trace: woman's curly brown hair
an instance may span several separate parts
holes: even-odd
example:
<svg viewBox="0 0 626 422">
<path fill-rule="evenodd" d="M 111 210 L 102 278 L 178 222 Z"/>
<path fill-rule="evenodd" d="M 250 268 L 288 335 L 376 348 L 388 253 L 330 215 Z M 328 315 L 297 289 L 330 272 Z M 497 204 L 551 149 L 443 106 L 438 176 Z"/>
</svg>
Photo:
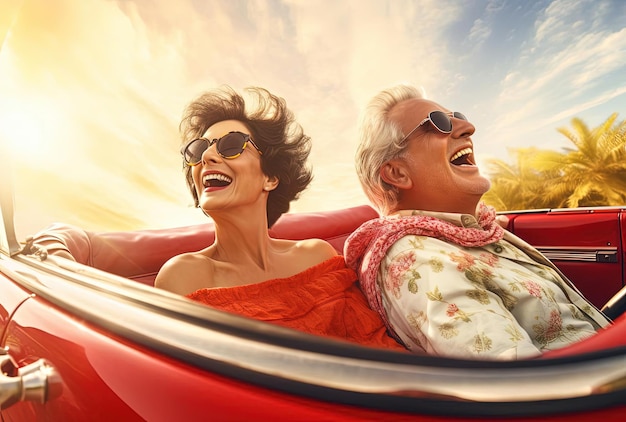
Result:
<svg viewBox="0 0 626 422">
<path fill-rule="evenodd" d="M 307 162 L 311 147 L 311 138 L 304 134 L 302 127 L 295 120 L 294 114 L 287 107 L 285 100 L 260 87 L 249 87 L 244 90 L 255 99 L 254 109 L 246 109 L 245 99 L 228 85 L 205 93 L 189 104 L 185 111 L 180 127 L 184 144 L 191 140 L 202 136 L 211 125 L 224 120 L 236 120 L 242 122 L 250 129 L 252 137 L 261 150 L 261 170 L 269 177 L 277 177 L 279 185 L 269 193 L 267 208 L 268 227 L 272 226 L 282 214 L 289 210 L 290 202 L 298 198 L 300 193 L 309 185 L 312 179 L 312 172 Z M 183 163 L 186 181 L 194 199 L 195 206 L 199 205 L 198 196 L 193 183 L 191 168 Z"/>
</svg>

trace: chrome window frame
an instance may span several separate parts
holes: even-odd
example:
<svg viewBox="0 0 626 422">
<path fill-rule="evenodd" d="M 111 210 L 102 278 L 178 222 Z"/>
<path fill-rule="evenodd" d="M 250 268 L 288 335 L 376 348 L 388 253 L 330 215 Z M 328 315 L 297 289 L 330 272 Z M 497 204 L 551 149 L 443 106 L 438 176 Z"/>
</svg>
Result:
<svg viewBox="0 0 626 422">
<path fill-rule="evenodd" d="M 17 239 L 14 222 L 14 202 L 12 176 L 12 161 L 6 143 L 0 142 L 0 215 L 2 222 L 2 227 L 0 230 L 0 253 L 11 256 L 17 254 L 21 249 L 20 245 Z"/>
</svg>

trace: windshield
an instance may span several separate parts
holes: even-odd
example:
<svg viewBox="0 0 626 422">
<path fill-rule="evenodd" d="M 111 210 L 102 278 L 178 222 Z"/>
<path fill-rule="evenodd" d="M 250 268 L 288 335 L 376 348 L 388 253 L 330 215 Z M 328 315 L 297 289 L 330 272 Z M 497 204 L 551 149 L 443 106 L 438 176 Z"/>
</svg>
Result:
<svg viewBox="0 0 626 422">
<path fill-rule="evenodd" d="M 623 85 L 626 45 L 623 3 L 614 1 L 559 7 L 557 1 L 488 8 L 489 1 L 476 4 L 402 1 L 342 2 L 242 2 L 62 0 L 52 2 L 25 0 L 0 4 L 0 132 L 13 161 L 16 228 L 20 240 L 56 221 L 98 231 L 125 230 L 182 226 L 208 221 L 194 205 L 183 178 L 178 127 L 185 105 L 205 90 L 227 84 L 237 89 L 260 85 L 284 97 L 313 141 L 311 160 L 315 181 L 291 207 L 291 212 L 339 209 L 368 203 L 354 171 L 359 116 L 368 99 L 381 89 L 403 81 L 417 84 L 433 101 L 466 114 L 477 129 L 472 138 L 481 172 L 488 173 L 487 159 L 510 160 L 509 149 L 533 146 L 558 150 L 572 145 L 557 129 L 580 117 L 590 128 L 602 124 L 613 112 L 626 109 L 626 91 Z"/>
<path fill-rule="evenodd" d="M 6 214 L 4 210 L 4 205 L 0 209 L 0 222 L 3 222 L 2 228 L 0 230 L 0 252 L 8 254 L 10 250 L 9 243 L 9 238 L 6 229 L 9 224 L 13 224 L 7 218 L 5 223 L 5 218 Z"/>
</svg>

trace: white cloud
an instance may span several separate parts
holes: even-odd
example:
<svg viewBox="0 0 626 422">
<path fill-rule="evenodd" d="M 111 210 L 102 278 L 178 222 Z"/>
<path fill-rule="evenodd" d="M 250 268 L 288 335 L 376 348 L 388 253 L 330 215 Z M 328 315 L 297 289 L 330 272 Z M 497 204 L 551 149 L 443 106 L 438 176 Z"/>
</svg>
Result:
<svg viewBox="0 0 626 422">
<path fill-rule="evenodd" d="M 541 145 L 545 147 L 554 137 L 556 126 L 564 126 L 573 116 L 581 117 L 580 113 L 599 108 L 622 95 L 616 85 L 620 79 L 617 75 L 626 65 L 626 29 L 599 25 L 611 12 L 604 3 L 558 0 L 552 2 L 539 17 L 535 26 L 535 33 L 523 46 L 518 60 L 502 80 L 500 92 L 493 109 L 502 110 L 497 119 L 486 128 L 484 136 L 499 155 L 504 151 L 503 139 L 510 143 Z"/>
<path fill-rule="evenodd" d="M 479 46 L 491 35 L 491 30 L 482 19 L 476 19 L 470 31 L 469 37 L 469 41 Z"/>
<path fill-rule="evenodd" d="M 353 166 L 359 114 L 369 99 L 379 90 L 403 81 L 422 86 L 435 100 L 466 104 L 477 127 L 478 152 L 505 156 L 507 147 L 547 141 L 565 120 L 623 100 L 626 47 L 626 25 L 606 24 L 615 10 L 615 2 L 555 0 L 538 12 L 541 4 L 526 8 L 500 0 L 467 2 L 433 0 L 259 1 L 250 2 L 142 0 L 113 2 L 101 0 L 59 0 L 54 2 L 24 1 L 25 8 L 6 52 L 0 58 L 0 71 L 5 78 L 2 93 L 27 99 L 38 95 L 55 104 L 58 112 L 65 111 L 70 123 L 47 139 L 52 150 L 74 145 L 91 159 L 68 166 L 64 172 L 85 182 L 108 180 L 98 195 L 112 195 L 110 203 L 117 207 L 131 196 L 144 199 L 128 202 L 128 213 L 140 210 L 149 225 L 179 224 L 189 218 L 189 199 L 180 173 L 177 127 L 184 106 L 202 91 L 227 83 L 238 89 L 251 85 L 262 85 L 285 99 L 313 140 L 314 183 L 291 209 L 301 211 L 338 208 L 365 202 Z M 503 22 L 516 22 L 515 28 L 504 27 Z M 112 159 L 107 165 L 91 158 Z M 522 20 L 537 13 L 535 22 Z M 136 186 L 124 183 L 132 177 Z"/>
</svg>

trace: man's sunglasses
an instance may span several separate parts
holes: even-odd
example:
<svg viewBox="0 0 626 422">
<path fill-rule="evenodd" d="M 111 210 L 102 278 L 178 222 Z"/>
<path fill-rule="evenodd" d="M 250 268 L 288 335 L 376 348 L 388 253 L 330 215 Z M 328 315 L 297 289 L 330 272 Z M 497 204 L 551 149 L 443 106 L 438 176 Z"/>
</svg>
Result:
<svg viewBox="0 0 626 422">
<path fill-rule="evenodd" d="M 181 151 L 185 163 L 189 166 L 195 166 L 201 162 L 203 153 L 215 143 L 217 152 L 222 158 L 229 159 L 235 159 L 241 155 L 249 142 L 262 156 L 262 152 L 248 134 L 236 131 L 232 131 L 217 139 L 198 138 L 191 141 L 183 147 Z"/>
<path fill-rule="evenodd" d="M 459 112 L 454 112 L 446 113 L 438 110 L 430 112 L 427 118 L 423 120 L 401 140 L 401 143 L 408 139 L 410 135 L 416 131 L 420 127 L 424 124 L 430 121 L 433 126 L 441 133 L 448 134 L 452 132 L 453 125 L 452 124 L 451 117 L 467 121 L 466 116 Z"/>
</svg>

